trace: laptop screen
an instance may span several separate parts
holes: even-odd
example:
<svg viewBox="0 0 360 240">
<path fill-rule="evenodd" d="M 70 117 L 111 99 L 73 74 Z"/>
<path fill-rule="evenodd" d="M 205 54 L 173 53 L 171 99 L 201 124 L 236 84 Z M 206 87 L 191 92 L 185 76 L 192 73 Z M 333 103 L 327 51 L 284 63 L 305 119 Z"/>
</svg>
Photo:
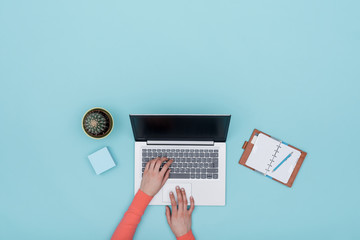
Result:
<svg viewBox="0 0 360 240">
<path fill-rule="evenodd" d="M 135 141 L 157 140 L 190 141 L 208 141 L 225 142 L 227 137 L 228 130 L 231 116 L 229 115 L 130 115 L 130 118 L 134 135 Z"/>
</svg>

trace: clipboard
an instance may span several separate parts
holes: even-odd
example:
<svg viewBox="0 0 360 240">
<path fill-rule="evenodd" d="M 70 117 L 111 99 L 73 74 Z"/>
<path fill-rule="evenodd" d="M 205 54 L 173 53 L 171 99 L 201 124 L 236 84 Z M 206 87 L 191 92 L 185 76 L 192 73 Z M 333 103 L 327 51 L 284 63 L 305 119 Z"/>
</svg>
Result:
<svg viewBox="0 0 360 240">
<path fill-rule="evenodd" d="M 244 151 L 238 163 L 255 171 L 257 171 L 255 169 L 247 165 L 246 164 L 247 161 L 252 151 L 254 146 L 254 142 L 253 141 L 255 136 L 257 136 L 261 133 L 269 137 L 274 138 L 264 132 L 255 129 L 254 130 L 249 140 L 250 141 L 245 141 L 242 147 Z M 291 145 L 288 144 L 286 145 L 290 147 L 297 150 L 301 153 L 299 158 L 293 170 L 287 183 L 284 183 L 273 178 L 272 179 L 280 183 L 289 187 L 293 187 L 292 186 L 297 175 L 305 158 L 307 154 L 307 153 Z M 274 139 L 278 140 L 276 138 L 275 137 Z"/>
</svg>

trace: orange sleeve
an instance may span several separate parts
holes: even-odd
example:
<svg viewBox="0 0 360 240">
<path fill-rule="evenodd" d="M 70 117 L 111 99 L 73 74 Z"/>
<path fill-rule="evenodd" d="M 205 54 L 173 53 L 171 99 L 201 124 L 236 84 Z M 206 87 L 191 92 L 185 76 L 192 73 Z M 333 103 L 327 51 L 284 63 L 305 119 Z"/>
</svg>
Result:
<svg viewBox="0 0 360 240">
<path fill-rule="evenodd" d="M 195 240 L 195 236 L 194 238 L 193 234 L 191 229 L 189 232 L 184 235 L 183 235 L 179 237 L 177 237 L 177 240 Z"/>
<path fill-rule="evenodd" d="M 116 229 L 112 236 L 111 240 L 129 240 L 133 239 L 136 229 L 146 208 L 152 199 L 152 197 L 146 194 L 140 190 L 138 190 L 130 206 L 122 219 Z"/>
</svg>

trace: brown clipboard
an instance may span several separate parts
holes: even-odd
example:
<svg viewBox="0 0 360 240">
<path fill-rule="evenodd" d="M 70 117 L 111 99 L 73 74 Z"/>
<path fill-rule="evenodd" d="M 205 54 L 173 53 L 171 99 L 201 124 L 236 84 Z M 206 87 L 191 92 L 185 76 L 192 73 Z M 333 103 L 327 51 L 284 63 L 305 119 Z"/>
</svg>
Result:
<svg viewBox="0 0 360 240">
<path fill-rule="evenodd" d="M 270 137 L 272 137 L 271 136 L 263 132 L 256 129 L 254 129 L 254 130 L 249 140 L 250 141 L 245 141 L 242 147 L 244 151 L 238 163 L 255 171 L 257 171 L 256 170 L 246 165 L 246 162 L 253 148 L 254 144 L 251 143 L 253 139 L 254 136 L 259 134 L 260 133 L 261 133 Z M 307 154 L 307 153 L 291 145 L 287 145 L 301 152 L 300 158 L 299 159 L 290 177 L 288 182 L 286 184 L 279 181 L 273 178 L 272 179 L 276 181 L 289 187 L 292 187 L 294 181 L 298 173 L 305 158 Z"/>
</svg>

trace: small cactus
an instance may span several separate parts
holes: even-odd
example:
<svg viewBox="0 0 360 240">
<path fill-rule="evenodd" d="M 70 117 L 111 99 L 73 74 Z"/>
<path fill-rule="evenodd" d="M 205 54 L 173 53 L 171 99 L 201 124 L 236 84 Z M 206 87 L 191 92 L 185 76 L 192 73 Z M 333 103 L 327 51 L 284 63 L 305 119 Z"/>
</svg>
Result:
<svg viewBox="0 0 360 240">
<path fill-rule="evenodd" d="M 98 138 L 104 137 L 105 136 L 111 131 L 112 125 L 112 121 L 106 113 L 106 112 L 100 109 L 93 109 L 88 112 L 85 116 L 83 120 L 83 126 L 86 133 L 93 137 Z"/>
</svg>

